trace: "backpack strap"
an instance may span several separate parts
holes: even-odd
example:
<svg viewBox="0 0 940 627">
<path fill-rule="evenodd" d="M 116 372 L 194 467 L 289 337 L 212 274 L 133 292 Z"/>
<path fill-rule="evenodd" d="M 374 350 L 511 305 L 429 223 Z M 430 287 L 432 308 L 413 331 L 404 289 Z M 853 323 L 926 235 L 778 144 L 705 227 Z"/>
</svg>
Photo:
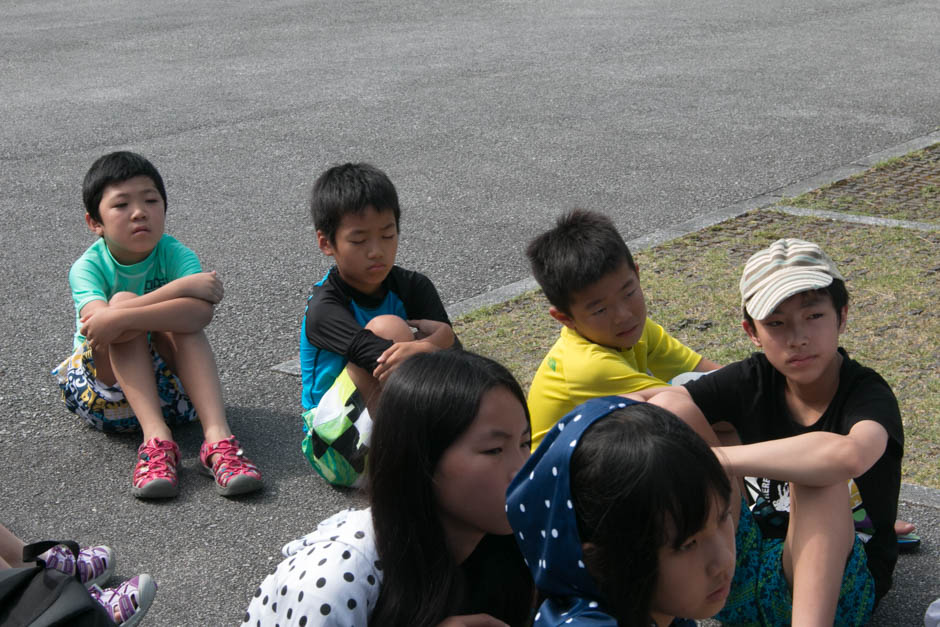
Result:
<svg viewBox="0 0 940 627">
<path fill-rule="evenodd" d="M 34 543 L 24 546 L 22 559 L 24 563 L 34 562 L 38 562 L 45 566 L 45 563 L 38 557 L 50 549 L 58 545 L 62 545 L 68 548 L 77 560 L 81 549 L 76 541 L 49 541 L 43 541 Z M 80 579 L 77 567 L 75 577 Z"/>
</svg>

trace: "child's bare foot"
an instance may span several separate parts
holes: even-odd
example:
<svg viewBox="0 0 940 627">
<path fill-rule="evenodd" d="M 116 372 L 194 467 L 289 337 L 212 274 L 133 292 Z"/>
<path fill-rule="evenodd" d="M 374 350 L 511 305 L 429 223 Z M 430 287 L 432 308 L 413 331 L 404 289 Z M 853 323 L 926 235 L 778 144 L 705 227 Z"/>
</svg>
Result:
<svg viewBox="0 0 940 627">
<path fill-rule="evenodd" d="M 904 535 L 912 533 L 916 530 L 916 526 L 913 523 L 898 519 L 895 523 L 895 533 L 898 535 Z"/>
</svg>

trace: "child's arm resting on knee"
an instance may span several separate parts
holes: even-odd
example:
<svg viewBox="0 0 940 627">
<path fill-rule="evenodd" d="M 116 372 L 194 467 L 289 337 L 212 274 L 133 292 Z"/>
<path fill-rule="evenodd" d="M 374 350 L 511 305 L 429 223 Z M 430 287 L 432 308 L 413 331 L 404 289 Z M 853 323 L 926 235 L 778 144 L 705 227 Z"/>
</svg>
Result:
<svg viewBox="0 0 940 627">
<path fill-rule="evenodd" d="M 415 336 L 418 341 L 425 341 L 435 346 L 440 349 L 446 349 L 453 346 L 455 339 L 455 335 L 451 326 L 444 322 L 432 320 L 407 320 L 408 324 L 417 329 Z"/>
<path fill-rule="evenodd" d="M 761 476 L 782 481 L 789 481 L 810 486 L 826 486 L 860 476 L 873 466 L 886 450 L 888 435 L 883 426 L 872 420 L 864 420 L 855 424 L 847 435 L 820 431 L 752 444 L 715 448 L 717 455 L 730 474 L 741 476 Z"/>
<path fill-rule="evenodd" d="M 224 287 L 216 272 L 200 272 L 178 278 L 146 294 L 113 303 L 109 306 L 122 309 L 146 306 L 181 298 L 192 298 L 199 299 L 211 304 L 218 304 L 224 296 Z"/>
<path fill-rule="evenodd" d="M 451 326 L 444 322 L 429 320 L 407 320 L 408 324 L 417 329 L 416 340 L 407 342 L 397 342 L 385 351 L 377 360 L 378 365 L 372 374 L 382 383 L 391 372 L 407 358 L 421 352 L 429 352 L 449 348 L 454 344 L 455 336 Z"/>
<path fill-rule="evenodd" d="M 211 321 L 213 314 L 213 305 L 207 301 L 191 297 L 183 297 L 147 305 L 128 308 L 119 307 L 120 302 L 110 305 L 102 301 L 92 301 L 82 308 L 80 321 L 82 325 L 80 332 L 92 346 L 99 347 L 127 340 L 143 332 L 161 331 L 166 332 L 191 333 L 202 330 Z"/>
</svg>

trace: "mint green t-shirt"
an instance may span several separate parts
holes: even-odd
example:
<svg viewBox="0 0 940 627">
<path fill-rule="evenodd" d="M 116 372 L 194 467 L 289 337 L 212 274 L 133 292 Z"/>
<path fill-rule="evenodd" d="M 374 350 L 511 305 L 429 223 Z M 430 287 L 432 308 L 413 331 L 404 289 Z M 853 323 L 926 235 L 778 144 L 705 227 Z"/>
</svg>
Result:
<svg viewBox="0 0 940 627">
<path fill-rule="evenodd" d="M 108 301 L 117 292 L 125 291 L 140 295 L 151 292 L 178 278 L 201 272 L 201 265 L 195 253 L 170 235 L 164 234 L 149 256 L 136 264 L 122 265 L 113 258 L 104 239 L 100 238 L 85 251 L 81 257 L 72 264 L 69 273 L 69 280 L 76 313 L 76 332 L 74 338 L 74 348 L 79 347 L 85 338 L 80 333 L 80 312 L 85 305 L 96 300 Z"/>
</svg>

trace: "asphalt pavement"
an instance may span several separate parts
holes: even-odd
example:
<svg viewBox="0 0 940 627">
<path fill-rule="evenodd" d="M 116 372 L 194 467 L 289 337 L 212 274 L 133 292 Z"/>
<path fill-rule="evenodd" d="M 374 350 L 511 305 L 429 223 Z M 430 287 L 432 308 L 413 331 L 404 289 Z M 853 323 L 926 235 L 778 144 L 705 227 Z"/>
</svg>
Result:
<svg viewBox="0 0 940 627">
<path fill-rule="evenodd" d="M 564 209 L 581 206 L 607 212 L 629 238 L 643 238 L 937 130 L 940 107 L 940 8 L 935 1 L 809 0 L 781 3 L 574 0 L 393 3 L 283 0 L 268 3 L 8 0 L 0 4 L 0 255 L 8 294 L 0 303 L 0 521 L 28 540 L 57 536 L 115 547 L 120 577 L 150 571 L 161 586 L 146 625 L 215 625 L 237 624 L 254 588 L 277 561 L 279 547 L 356 498 L 320 482 L 300 454 L 299 381 L 269 367 L 296 354 L 304 297 L 328 264 L 317 251 L 304 199 L 315 176 L 332 163 L 366 159 L 385 169 L 399 188 L 404 212 L 399 261 L 431 276 L 449 305 L 526 278 L 521 245 Z M 65 412 L 49 370 L 69 352 L 74 319 L 66 278 L 67 268 L 94 239 L 83 225 L 80 180 L 95 157 L 115 149 L 135 149 L 151 158 L 164 175 L 169 195 L 167 230 L 199 253 L 205 268 L 219 270 L 227 291 L 209 332 L 219 362 L 231 425 L 267 480 L 264 493 L 237 500 L 220 498 L 196 470 L 200 433 L 197 425 L 176 430 L 184 457 L 180 497 L 161 503 L 135 501 L 129 494 L 137 438 L 102 436 Z M 901 513 L 920 524 L 925 549 L 899 562 L 897 585 L 875 617 L 879 625 L 914 625 L 929 601 L 938 596 L 938 503 L 904 502 Z"/>
</svg>

